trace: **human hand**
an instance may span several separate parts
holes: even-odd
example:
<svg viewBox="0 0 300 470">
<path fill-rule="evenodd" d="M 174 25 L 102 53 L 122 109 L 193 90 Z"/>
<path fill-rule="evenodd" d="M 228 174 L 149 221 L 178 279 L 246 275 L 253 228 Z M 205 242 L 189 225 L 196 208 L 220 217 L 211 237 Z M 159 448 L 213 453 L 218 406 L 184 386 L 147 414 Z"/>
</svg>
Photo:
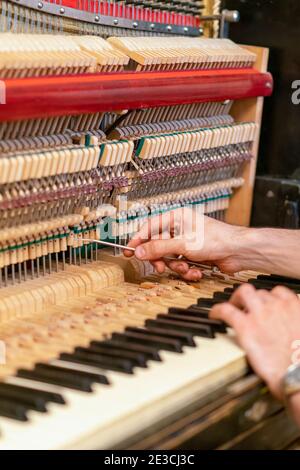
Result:
<svg viewBox="0 0 300 470">
<path fill-rule="evenodd" d="M 198 281 L 202 275 L 200 269 L 190 268 L 184 260 L 176 261 L 167 261 L 164 257 L 175 255 L 180 255 L 192 261 L 217 265 L 222 272 L 233 273 L 245 269 L 247 253 L 242 246 L 243 239 L 248 229 L 229 225 L 202 215 L 189 208 L 181 208 L 159 216 L 148 219 L 139 232 L 133 237 L 128 246 L 136 248 L 135 254 L 138 259 L 151 261 L 158 273 L 163 273 L 167 266 L 188 281 Z M 124 254 L 128 257 L 133 256 L 132 252 L 124 250 Z"/>
<path fill-rule="evenodd" d="M 263 290 L 257 290 L 249 284 L 245 284 L 234 293 L 228 303 L 219 304 L 214 306 L 210 313 L 211 318 L 219 319 L 224 321 L 235 330 L 238 342 L 245 351 L 252 368 L 268 385 L 271 391 L 277 398 L 282 399 L 283 395 L 281 387 L 282 381 L 288 367 L 292 364 L 295 344 L 300 340 L 300 300 L 293 292 L 286 288 L 278 286 L 270 292 Z"/>
</svg>

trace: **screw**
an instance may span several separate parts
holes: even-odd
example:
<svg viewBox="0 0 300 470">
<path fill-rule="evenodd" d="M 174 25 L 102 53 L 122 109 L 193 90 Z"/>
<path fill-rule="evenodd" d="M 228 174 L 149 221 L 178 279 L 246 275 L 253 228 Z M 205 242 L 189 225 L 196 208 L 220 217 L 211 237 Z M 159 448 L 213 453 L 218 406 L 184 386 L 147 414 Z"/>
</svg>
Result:
<svg viewBox="0 0 300 470">
<path fill-rule="evenodd" d="M 118 25 L 118 19 L 114 19 L 113 23 L 115 24 L 113 25 Z"/>
<path fill-rule="evenodd" d="M 65 9 L 64 8 L 60 8 L 60 14 L 64 14 L 65 13 Z"/>
<path fill-rule="evenodd" d="M 39 2 L 37 6 L 38 6 L 39 9 L 42 9 L 43 7 L 43 3 L 41 2 Z"/>
<path fill-rule="evenodd" d="M 133 22 L 132 26 L 135 28 L 139 27 L 138 26 L 138 23 L 137 22 Z"/>
<path fill-rule="evenodd" d="M 99 22 L 100 21 L 100 17 L 98 16 L 99 15 L 95 16 L 95 22 Z"/>
</svg>

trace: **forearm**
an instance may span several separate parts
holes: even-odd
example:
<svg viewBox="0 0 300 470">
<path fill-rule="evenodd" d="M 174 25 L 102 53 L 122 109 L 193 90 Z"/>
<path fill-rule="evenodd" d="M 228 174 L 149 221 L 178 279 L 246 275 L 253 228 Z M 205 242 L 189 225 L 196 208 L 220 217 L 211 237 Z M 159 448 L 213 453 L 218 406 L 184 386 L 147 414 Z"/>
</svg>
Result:
<svg viewBox="0 0 300 470">
<path fill-rule="evenodd" d="M 248 269 L 291 277 L 300 278 L 300 230 L 262 229 L 252 229 L 238 228 L 237 235 L 233 242 L 234 255 L 239 257 L 244 269 Z"/>
</svg>

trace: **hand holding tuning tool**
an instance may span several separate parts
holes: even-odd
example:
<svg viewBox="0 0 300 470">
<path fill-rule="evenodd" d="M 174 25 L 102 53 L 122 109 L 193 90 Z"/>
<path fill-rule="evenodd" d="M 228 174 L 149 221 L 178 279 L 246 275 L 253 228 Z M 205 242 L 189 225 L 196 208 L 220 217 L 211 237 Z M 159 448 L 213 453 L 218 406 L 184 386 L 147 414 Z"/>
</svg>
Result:
<svg viewBox="0 0 300 470">
<path fill-rule="evenodd" d="M 195 262 L 192 261 L 187 259 L 181 255 L 182 256 L 176 257 L 166 256 L 162 258 L 167 261 L 182 261 L 186 263 L 191 267 L 194 267 L 207 270 L 208 268 L 214 275 L 221 274 L 221 273 L 218 267 L 214 266 L 211 266 Z M 119 248 L 121 249 L 130 251 L 135 252 L 136 248 L 130 247 L 115 243 L 111 242 L 108 242 L 100 240 L 84 238 L 80 240 L 84 242 L 96 243 L 101 245 L 108 246 L 115 248 Z"/>
</svg>

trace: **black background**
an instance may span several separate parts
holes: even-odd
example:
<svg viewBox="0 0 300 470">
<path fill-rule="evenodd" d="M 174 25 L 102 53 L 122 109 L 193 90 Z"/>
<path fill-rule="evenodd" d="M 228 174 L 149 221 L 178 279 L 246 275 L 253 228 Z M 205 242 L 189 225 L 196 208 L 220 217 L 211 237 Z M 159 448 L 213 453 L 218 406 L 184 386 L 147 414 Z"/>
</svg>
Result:
<svg viewBox="0 0 300 470">
<path fill-rule="evenodd" d="M 222 7 L 230 9 L 238 9 L 242 15 L 239 23 L 230 26 L 230 38 L 239 43 L 270 47 L 270 59 L 269 70 L 273 74 L 275 85 L 273 97 L 266 99 L 263 119 L 262 134 L 258 167 L 258 174 L 264 174 L 290 176 L 300 165 L 300 105 L 296 106 L 292 104 L 291 98 L 292 94 L 292 84 L 294 80 L 300 80 L 300 0 L 224 0 Z"/>
</svg>

